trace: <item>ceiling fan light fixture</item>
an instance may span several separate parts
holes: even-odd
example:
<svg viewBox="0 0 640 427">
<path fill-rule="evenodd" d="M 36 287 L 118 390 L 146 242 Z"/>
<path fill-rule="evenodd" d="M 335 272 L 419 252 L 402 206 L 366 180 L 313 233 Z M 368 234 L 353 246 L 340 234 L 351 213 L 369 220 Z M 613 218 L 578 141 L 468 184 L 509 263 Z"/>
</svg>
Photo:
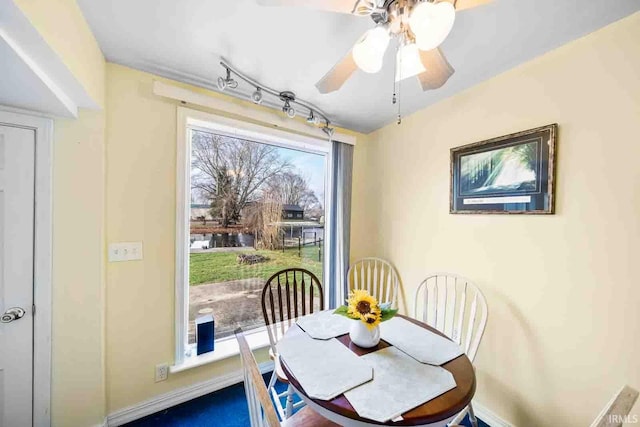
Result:
<svg viewBox="0 0 640 427">
<path fill-rule="evenodd" d="M 415 43 L 407 43 L 402 45 L 398 52 L 396 59 L 397 63 L 396 82 L 408 78 L 418 75 L 426 71 L 426 69 L 420 58 L 420 55 L 418 47 Z"/>
<path fill-rule="evenodd" d="M 388 31 L 384 26 L 378 26 L 366 32 L 359 42 L 353 47 L 353 58 L 357 66 L 362 70 L 368 73 L 378 73 L 382 67 L 384 55 L 389 44 L 390 38 Z"/>
<path fill-rule="evenodd" d="M 446 39 L 453 27 L 455 20 L 455 8 L 452 3 L 445 1 L 434 3 L 425 1 L 416 5 L 411 14 L 409 21 L 410 27 L 416 38 L 416 43 L 419 49 L 427 51 L 437 48 Z"/>
</svg>

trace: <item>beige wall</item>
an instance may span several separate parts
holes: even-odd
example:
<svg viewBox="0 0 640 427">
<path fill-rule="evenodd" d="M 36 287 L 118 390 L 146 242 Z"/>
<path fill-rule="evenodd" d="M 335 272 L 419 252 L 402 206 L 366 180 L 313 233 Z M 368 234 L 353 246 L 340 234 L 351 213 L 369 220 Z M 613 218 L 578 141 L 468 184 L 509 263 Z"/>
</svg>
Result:
<svg viewBox="0 0 640 427">
<path fill-rule="evenodd" d="M 473 278 L 485 292 L 489 306 L 489 322 L 477 360 L 477 401 L 518 426 L 587 426 L 614 393 L 625 383 L 640 388 L 640 345 L 636 339 L 640 332 L 640 291 L 636 272 L 640 242 L 640 170 L 638 166 L 640 121 L 640 12 L 630 17 L 406 118 L 401 126 L 392 124 L 370 135 L 367 147 L 358 147 L 355 174 L 353 256 L 377 255 L 389 258 L 399 269 L 407 295 L 412 295 L 418 283 L 431 270 L 451 270 Z M 552 216 L 458 216 L 449 214 L 449 148 L 554 122 L 559 123 L 557 191 L 557 213 Z M 373 233 L 378 240 L 373 249 L 370 237 Z M 366 228 L 358 222 L 367 217 Z"/>
<path fill-rule="evenodd" d="M 52 423 L 54 427 L 90 426 L 100 424 L 105 418 L 104 354 L 104 321 L 104 170 L 105 149 L 104 144 L 105 113 L 81 111 L 77 120 L 57 119 L 54 125 L 53 173 L 53 243 L 52 372 Z"/>
</svg>

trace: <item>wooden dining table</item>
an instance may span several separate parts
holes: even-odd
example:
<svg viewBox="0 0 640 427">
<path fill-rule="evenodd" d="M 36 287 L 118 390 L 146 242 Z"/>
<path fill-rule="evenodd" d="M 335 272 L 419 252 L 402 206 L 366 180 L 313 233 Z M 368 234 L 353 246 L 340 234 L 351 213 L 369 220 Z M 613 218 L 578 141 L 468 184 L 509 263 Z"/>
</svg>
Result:
<svg viewBox="0 0 640 427">
<path fill-rule="evenodd" d="M 307 395 L 303 387 L 289 369 L 285 359 L 281 358 L 282 369 L 293 388 L 308 406 L 328 419 L 342 426 L 357 427 L 386 425 L 387 426 L 404 426 L 439 427 L 447 425 L 452 419 L 470 403 L 475 393 L 476 383 L 474 370 L 470 360 L 464 354 L 446 363 L 441 366 L 452 374 L 456 382 L 456 387 L 425 403 L 402 414 L 402 419 L 394 420 L 383 423 L 360 417 L 343 394 L 331 400 L 314 399 Z M 382 339 L 376 347 L 367 349 L 359 347 L 352 343 L 348 333 L 335 338 L 357 355 L 360 356 L 380 350 L 391 345 Z M 397 315 L 402 318 L 441 336 L 448 337 L 426 324 L 405 316 Z M 285 336 L 292 336 L 306 333 L 296 325 L 286 331 Z"/>
</svg>

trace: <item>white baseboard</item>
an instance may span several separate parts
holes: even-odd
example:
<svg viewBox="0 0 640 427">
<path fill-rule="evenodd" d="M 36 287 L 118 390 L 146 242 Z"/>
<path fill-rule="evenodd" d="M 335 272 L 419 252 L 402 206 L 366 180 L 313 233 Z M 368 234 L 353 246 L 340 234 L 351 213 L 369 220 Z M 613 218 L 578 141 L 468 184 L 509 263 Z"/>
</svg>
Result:
<svg viewBox="0 0 640 427">
<path fill-rule="evenodd" d="M 114 412 L 108 415 L 105 426 L 110 427 L 116 427 L 169 408 L 193 399 L 230 386 L 239 383 L 243 381 L 243 373 L 241 369 L 221 376 L 183 388 L 166 393 L 140 403 Z M 269 361 L 259 365 L 260 370 L 263 374 L 273 370 L 273 362 Z"/>
<path fill-rule="evenodd" d="M 100 423 L 93 426 L 94 427 L 108 427 L 107 419 L 105 416 L 105 419 Z"/>
<path fill-rule="evenodd" d="M 473 407 L 476 417 L 480 419 L 491 427 L 515 427 L 513 424 L 506 421 L 501 418 L 496 414 L 490 410 L 485 406 L 481 404 L 476 401 L 473 401 Z"/>
</svg>

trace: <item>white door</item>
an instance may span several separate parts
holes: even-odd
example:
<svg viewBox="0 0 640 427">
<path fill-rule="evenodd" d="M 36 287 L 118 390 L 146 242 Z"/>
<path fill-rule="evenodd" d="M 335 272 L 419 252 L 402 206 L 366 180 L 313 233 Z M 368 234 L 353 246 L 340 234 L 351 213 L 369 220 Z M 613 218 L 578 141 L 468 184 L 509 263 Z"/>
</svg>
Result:
<svg viewBox="0 0 640 427">
<path fill-rule="evenodd" d="M 33 321 L 32 310 L 33 302 L 34 208 L 35 160 L 35 130 L 0 125 L 0 317 L 0 400 L 0 427 L 32 427 L 33 373 Z"/>
</svg>

